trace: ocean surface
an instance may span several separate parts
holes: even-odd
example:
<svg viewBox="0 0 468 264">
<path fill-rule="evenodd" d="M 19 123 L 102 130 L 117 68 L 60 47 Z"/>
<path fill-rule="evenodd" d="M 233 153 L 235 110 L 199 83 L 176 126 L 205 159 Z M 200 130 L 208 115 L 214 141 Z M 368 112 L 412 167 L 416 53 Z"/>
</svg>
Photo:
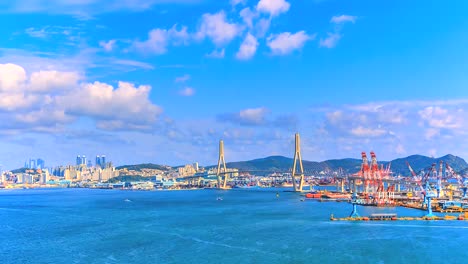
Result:
<svg viewBox="0 0 468 264">
<path fill-rule="evenodd" d="M 296 193 L 279 191 L 280 196 L 276 197 L 276 189 L 247 190 L 141 191 L 65 189 L 30 190 L 0 190 L 0 263 L 218 263 L 429 263 L 468 263 L 468 222 L 461 221 L 435 222 L 428 221 L 394 222 L 330 222 L 329 218 L 331 213 L 338 217 L 348 216 L 352 208 L 348 203 L 305 201 Z M 425 212 L 402 208 L 387 209 L 359 207 L 360 215 L 367 215 L 374 212 L 395 212 L 402 216 L 422 216 Z"/>
</svg>

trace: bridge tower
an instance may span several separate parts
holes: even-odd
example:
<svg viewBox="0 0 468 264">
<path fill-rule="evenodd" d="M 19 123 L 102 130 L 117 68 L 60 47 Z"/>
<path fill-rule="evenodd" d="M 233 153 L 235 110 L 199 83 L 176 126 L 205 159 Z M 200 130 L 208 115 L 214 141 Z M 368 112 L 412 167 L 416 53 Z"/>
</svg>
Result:
<svg viewBox="0 0 468 264">
<path fill-rule="evenodd" d="M 304 176 L 304 172 L 301 155 L 300 146 L 300 137 L 299 133 L 295 133 L 295 150 L 293 166 L 292 171 L 292 177 L 293 187 L 295 192 L 302 192 L 303 190 Z M 296 179 L 296 177 L 299 177 L 299 186 L 297 186 Z M 297 163 L 299 163 L 299 172 L 297 172 Z"/>
<path fill-rule="evenodd" d="M 218 188 L 221 189 L 226 189 L 227 182 L 228 180 L 228 176 L 225 159 L 224 154 L 224 144 L 223 140 L 220 140 L 219 145 L 219 154 L 217 172 L 217 176 Z M 224 178 L 221 177 L 221 174 L 224 174 Z M 222 171 L 221 165 L 222 165 L 224 170 Z M 220 181 L 224 180 L 223 181 L 223 182 Z"/>
</svg>

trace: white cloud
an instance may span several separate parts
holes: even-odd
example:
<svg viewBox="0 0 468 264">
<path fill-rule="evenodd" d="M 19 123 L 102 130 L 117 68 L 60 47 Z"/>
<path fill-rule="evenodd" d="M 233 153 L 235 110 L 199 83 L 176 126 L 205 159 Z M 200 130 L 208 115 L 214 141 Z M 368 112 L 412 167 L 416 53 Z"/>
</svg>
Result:
<svg viewBox="0 0 468 264">
<path fill-rule="evenodd" d="M 340 40 L 341 36 L 339 33 L 328 33 L 328 37 L 324 39 L 320 39 L 320 47 L 332 48 L 335 47 L 339 40 Z"/>
<path fill-rule="evenodd" d="M 220 59 L 225 57 L 225 50 L 224 48 L 220 50 L 216 50 L 216 49 L 211 52 L 212 53 L 206 54 L 206 57 L 211 58 Z"/>
<path fill-rule="evenodd" d="M 400 143 L 401 144 L 397 144 L 397 146 L 395 148 L 395 153 L 399 155 L 402 155 L 407 153 L 407 152 L 404 146 Z"/>
<path fill-rule="evenodd" d="M 247 1 L 247 0 L 230 0 L 230 4 L 233 6 L 235 6 L 240 5 L 238 4 L 245 5 Z"/>
<path fill-rule="evenodd" d="M 236 58 L 242 60 L 247 60 L 251 58 L 255 55 L 258 46 L 258 42 L 256 38 L 249 33 L 248 33 L 246 37 L 242 43 L 239 50 L 236 55 Z"/>
<path fill-rule="evenodd" d="M 276 16 L 282 13 L 284 13 L 288 11 L 290 7 L 290 5 L 287 1 L 283 0 L 260 0 L 257 5 L 256 8 L 259 12 L 267 13 L 271 15 L 272 16 Z"/>
<path fill-rule="evenodd" d="M 175 82 L 178 83 L 183 83 L 189 80 L 192 77 L 188 74 L 185 74 L 185 75 L 177 77 L 176 76 Z"/>
<path fill-rule="evenodd" d="M 47 71 L 41 71 L 37 72 L 33 72 L 30 76 L 30 80 L 29 91 L 49 93 L 59 90 L 69 90 L 75 87 L 80 77 L 78 73 L 74 72 Z"/>
<path fill-rule="evenodd" d="M 429 128 L 425 130 L 424 137 L 427 140 L 431 140 L 436 136 L 440 135 L 440 129 L 430 128 Z"/>
<path fill-rule="evenodd" d="M 105 51 L 109 52 L 113 50 L 115 46 L 116 42 L 116 41 L 117 40 L 113 39 L 106 42 L 107 41 L 101 41 L 99 42 L 99 46 L 101 46 Z"/>
<path fill-rule="evenodd" d="M 25 30 L 25 33 L 29 35 L 30 37 L 39 38 L 46 38 L 48 35 L 45 28 L 37 29 L 30 27 Z"/>
<path fill-rule="evenodd" d="M 355 23 L 355 22 L 357 18 L 356 16 L 345 15 L 341 15 L 339 16 L 333 16 L 330 21 L 332 23 L 339 24 L 348 22 Z"/>
<path fill-rule="evenodd" d="M 40 99 L 37 95 L 30 94 L 23 92 L 14 92 L 12 93 L 0 93 L 0 112 L 8 112 L 30 110 L 36 104 L 40 103 Z"/>
<path fill-rule="evenodd" d="M 352 129 L 351 130 L 351 134 L 360 137 L 378 137 L 383 135 L 387 133 L 387 131 L 383 129 L 375 128 L 376 129 L 370 128 L 368 128 L 360 126 Z"/>
<path fill-rule="evenodd" d="M 189 40 L 190 36 L 187 31 L 187 27 L 183 26 L 179 31 L 176 24 L 170 30 L 162 29 L 155 29 L 151 30 L 148 34 L 148 39 L 145 41 L 135 41 L 132 46 L 138 51 L 144 53 L 157 54 L 155 55 L 165 54 L 169 45 L 175 45 L 187 44 Z"/>
<path fill-rule="evenodd" d="M 122 10 L 127 12 L 132 11 L 140 11 L 149 9 L 158 4 L 170 3 L 189 4 L 199 3 L 201 0 L 137 0 L 113 1 L 111 2 L 107 0 L 45 0 L 41 1 L 35 0 L 17 0 L 13 1 L 6 1 L 6 3 L 2 3 L 2 9 L 5 12 L 20 13 L 41 13 L 46 12 L 52 14 L 69 14 L 78 16 L 79 18 L 88 19 L 97 14 Z"/>
<path fill-rule="evenodd" d="M 261 124 L 265 122 L 266 116 L 270 111 L 266 108 L 262 107 L 260 108 L 256 108 L 241 110 L 239 114 L 240 119 L 244 121 L 245 122 L 256 124 Z"/>
<path fill-rule="evenodd" d="M 58 98 L 58 103 L 64 107 L 67 113 L 78 116 L 86 116 L 93 117 L 101 128 L 113 130 L 116 129 L 125 129 L 127 125 L 131 127 L 149 128 L 156 122 L 158 115 L 162 112 L 161 108 L 153 104 L 149 99 L 149 94 L 152 87 L 145 85 L 141 85 L 137 87 L 134 84 L 125 82 L 119 82 L 116 88 L 108 84 L 99 82 L 85 84 L 78 90 L 71 94 Z"/>
<path fill-rule="evenodd" d="M 110 61 L 110 64 L 114 65 L 118 65 L 129 66 L 135 67 L 143 69 L 150 70 L 154 69 L 154 66 L 148 63 L 144 62 L 131 60 L 118 59 L 114 59 Z M 128 67 L 125 68 L 128 70 Z"/>
<path fill-rule="evenodd" d="M 270 110 L 264 107 L 260 107 L 258 108 L 254 108 L 244 109 L 239 112 L 235 113 L 231 113 L 218 116 L 218 121 L 225 122 L 230 122 L 236 124 L 250 126 L 257 126 L 269 124 L 269 120 L 267 120 L 267 117 L 270 112 Z"/>
<path fill-rule="evenodd" d="M 148 40 L 142 42 L 138 41 L 134 42 L 134 47 L 139 51 L 143 53 L 163 54 L 167 52 L 168 41 L 167 30 L 159 29 L 152 29 L 148 34 Z"/>
<path fill-rule="evenodd" d="M 195 94 L 195 90 L 193 88 L 189 87 L 185 87 L 185 88 L 179 91 L 179 95 L 189 97 L 194 95 Z"/>
<path fill-rule="evenodd" d="M 255 26 L 255 30 L 256 34 L 257 37 L 262 38 L 265 36 L 268 31 L 270 27 L 271 21 L 271 19 L 266 19 L 264 18 L 259 20 L 258 21 Z"/>
<path fill-rule="evenodd" d="M 267 45 L 271 48 L 273 55 L 285 55 L 290 53 L 295 50 L 300 49 L 304 46 L 305 42 L 314 38 L 315 38 L 315 35 L 310 36 L 305 33 L 305 31 L 299 31 L 299 32 L 292 34 L 290 32 L 286 32 L 276 35 L 270 35 L 267 39 Z"/>
<path fill-rule="evenodd" d="M 155 105 L 149 100 L 150 86 L 141 85 L 137 87 L 130 83 L 120 82 L 116 88 L 108 84 L 99 82 L 90 83 L 80 82 L 81 78 L 80 74 L 76 72 L 66 72 L 51 70 L 38 71 L 27 74 L 23 67 L 13 64 L 0 64 L 0 121 L 0 129 L 24 129 L 32 131 L 51 132 L 64 127 L 81 117 L 86 117 L 96 121 L 96 126 L 103 129 L 150 129 L 156 122 L 158 117 L 162 110 L 159 106 Z"/>
<path fill-rule="evenodd" d="M 7 91 L 16 90 L 20 88 L 25 81 L 26 79 L 26 74 L 25 70 L 21 66 L 9 63 L 5 64 L 0 64 L 0 91 Z"/>
<path fill-rule="evenodd" d="M 257 16 L 258 18 L 258 13 L 254 12 L 248 7 L 242 9 L 239 14 L 241 18 L 242 18 L 245 24 L 250 28 L 254 27 L 253 26 L 253 18 L 254 20 Z"/>
<path fill-rule="evenodd" d="M 234 23 L 229 23 L 226 19 L 226 15 L 224 11 L 221 11 L 215 14 L 204 14 L 202 17 L 202 21 L 196 34 L 196 38 L 203 39 L 207 37 L 211 39 L 215 45 L 220 46 L 224 45 L 228 43 L 233 39 L 240 34 L 242 30 L 240 26 Z"/>
<path fill-rule="evenodd" d="M 465 114 L 463 110 L 459 111 L 454 111 L 453 113 L 449 113 L 449 111 L 439 106 L 429 106 L 418 112 L 420 116 L 429 126 L 433 128 L 450 129 L 456 129 L 461 128 L 464 124 L 464 116 Z"/>
</svg>

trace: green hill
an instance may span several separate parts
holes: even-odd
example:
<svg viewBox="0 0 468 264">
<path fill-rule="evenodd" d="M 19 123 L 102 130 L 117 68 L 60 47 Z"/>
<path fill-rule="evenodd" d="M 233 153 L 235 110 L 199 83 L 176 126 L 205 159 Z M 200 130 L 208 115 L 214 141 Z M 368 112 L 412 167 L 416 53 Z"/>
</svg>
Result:
<svg viewBox="0 0 468 264">
<path fill-rule="evenodd" d="M 394 175 L 410 176 L 410 173 L 405 161 L 409 162 L 416 173 L 424 169 L 430 168 L 433 163 L 439 164 L 441 160 L 448 163 L 457 172 L 468 169 L 468 165 L 465 160 L 459 157 L 450 154 L 439 158 L 435 158 L 419 155 L 413 155 L 403 158 L 396 159 L 391 161 L 380 161 L 377 163 L 387 166 L 391 162 L 391 169 Z M 282 156 L 272 156 L 264 158 L 246 161 L 232 162 L 227 163 L 227 167 L 232 168 L 237 168 L 241 170 L 252 171 L 268 171 L 287 172 L 292 168 L 293 160 L 294 159 Z M 323 171 L 327 169 L 336 170 L 342 168 L 345 173 L 354 173 L 360 170 L 362 160 L 358 159 L 347 158 L 345 159 L 335 159 L 318 162 L 303 160 L 304 169 L 307 173 L 311 173 Z"/>
<path fill-rule="evenodd" d="M 129 165 L 125 165 L 117 167 L 115 168 L 118 169 L 125 169 L 129 170 L 140 171 L 143 169 L 154 169 L 163 171 L 167 171 L 172 167 L 155 164 L 149 163 L 144 163 L 146 164 Z"/>
</svg>

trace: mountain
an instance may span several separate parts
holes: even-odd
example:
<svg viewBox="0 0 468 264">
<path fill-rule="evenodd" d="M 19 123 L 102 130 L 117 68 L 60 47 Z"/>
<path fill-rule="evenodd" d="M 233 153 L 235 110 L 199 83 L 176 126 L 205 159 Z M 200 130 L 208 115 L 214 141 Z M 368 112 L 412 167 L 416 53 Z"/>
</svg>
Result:
<svg viewBox="0 0 468 264">
<path fill-rule="evenodd" d="M 124 169 L 131 170 L 140 171 L 143 169 L 155 169 L 163 171 L 167 171 L 172 168 L 169 166 L 160 165 L 156 164 L 148 163 L 144 163 L 146 164 L 127 165 L 116 167 L 116 169 Z"/>
<path fill-rule="evenodd" d="M 437 169 L 441 160 L 449 164 L 455 171 L 459 172 L 463 170 L 468 170 L 468 165 L 466 161 L 459 157 L 450 154 L 439 158 L 435 158 L 419 155 L 412 155 L 405 158 L 401 158 L 390 161 L 378 161 L 378 163 L 387 166 L 391 162 L 391 169 L 394 175 L 410 176 L 410 172 L 406 164 L 407 161 L 416 173 L 424 169 L 426 170 L 430 168 L 433 163 L 437 163 Z M 292 168 L 293 162 L 292 158 L 281 156 L 271 156 L 265 158 L 236 162 L 229 162 L 225 165 L 230 168 L 237 168 L 241 170 L 256 171 L 274 171 L 283 172 L 288 171 Z M 360 169 L 362 161 L 359 159 L 346 158 L 348 159 L 335 159 L 318 162 L 303 160 L 304 170 L 309 173 L 319 172 L 328 169 L 337 170 L 341 167 L 345 173 L 356 173 Z"/>
<path fill-rule="evenodd" d="M 428 170 L 434 162 L 439 170 L 439 162 L 442 161 L 449 164 L 455 171 L 459 172 L 467 168 L 468 168 L 468 165 L 465 160 L 459 157 L 449 154 L 439 158 L 435 158 L 419 155 L 412 155 L 405 158 L 396 159 L 391 162 L 391 169 L 395 175 L 401 174 L 402 175 L 410 175 L 409 169 L 406 164 L 407 161 L 417 174 L 422 170 Z M 388 162 L 383 162 L 382 164 L 388 165 Z"/>
<path fill-rule="evenodd" d="M 410 176 L 410 172 L 406 164 L 407 161 L 417 174 L 422 170 L 426 170 L 430 168 L 433 163 L 437 163 L 437 169 L 441 160 L 449 164 L 454 170 L 462 175 L 468 174 L 468 163 L 463 159 L 453 155 L 449 154 L 442 157 L 435 158 L 419 155 L 413 155 L 403 158 L 396 159 L 391 161 L 378 161 L 378 164 L 386 166 L 391 162 L 391 171 L 396 175 Z M 233 162 L 229 162 L 226 164 L 228 168 L 237 168 L 243 171 L 252 171 L 258 175 L 268 174 L 272 172 L 286 172 L 291 170 L 293 163 L 293 159 L 288 157 L 280 156 L 271 156 L 269 157 L 245 161 Z M 362 162 L 361 159 L 344 158 L 346 159 L 333 159 L 319 162 L 303 160 L 303 166 L 306 173 L 313 174 L 330 169 L 335 171 L 341 168 L 345 173 L 355 173 L 359 171 Z M 143 169 L 155 169 L 165 171 L 177 168 L 181 166 L 170 166 L 147 163 L 146 164 L 126 165 L 117 167 L 116 169 L 124 169 L 140 171 Z M 12 171 L 15 173 L 21 173 L 27 170 L 23 168 Z M 216 165 L 206 167 L 209 168 L 217 167 Z"/>
<path fill-rule="evenodd" d="M 256 171 L 262 172 L 263 171 L 273 171 L 284 172 L 289 171 L 292 167 L 293 163 L 293 159 L 288 157 L 280 156 L 272 156 L 264 158 L 251 160 L 250 161 L 230 162 L 226 163 L 227 167 L 232 168 L 237 168 L 241 170 Z M 309 173 L 318 172 L 323 171 L 329 169 L 333 170 L 337 170 L 341 167 L 345 172 L 350 173 L 357 171 L 360 168 L 361 160 L 353 159 L 336 159 L 334 160 L 330 160 L 319 162 L 303 160 L 303 166 L 305 171 Z"/>
</svg>

